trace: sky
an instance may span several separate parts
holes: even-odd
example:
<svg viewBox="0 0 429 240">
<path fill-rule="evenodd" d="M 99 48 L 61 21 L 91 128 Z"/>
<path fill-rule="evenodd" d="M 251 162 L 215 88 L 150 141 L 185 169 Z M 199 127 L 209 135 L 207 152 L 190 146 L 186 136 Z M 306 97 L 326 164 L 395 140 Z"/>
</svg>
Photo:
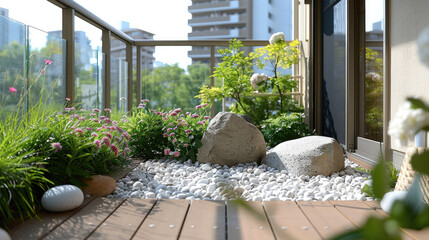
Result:
<svg viewBox="0 0 429 240">
<path fill-rule="evenodd" d="M 192 30 L 188 25 L 188 20 L 191 16 L 187 9 L 191 4 L 191 0 L 74 0 L 79 4 L 115 28 L 120 29 L 121 20 L 129 22 L 131 28 L 138 28 L 155 34 L 154 39 L 159 40 L 187 40 L 187 34 Z M 9 9 L 9 18 L 45 31 L 61 30 L 61 19 L 61 9 L 46 0 L 0 0 L 0 7 Z M 187 52 L 191 47 L 157 47 L 155 51 L 155 60 L 170 64 L 178 62 L 183 69 L 192 62 L 187 56 Z M 97 49 L 97 45 L 101 45 L 101 31 L 83 21 L 76 20 L 75 24 L 76 30 L 82 30 L 86 32 L 91 41 L 93 49 Z"/>
</svg>

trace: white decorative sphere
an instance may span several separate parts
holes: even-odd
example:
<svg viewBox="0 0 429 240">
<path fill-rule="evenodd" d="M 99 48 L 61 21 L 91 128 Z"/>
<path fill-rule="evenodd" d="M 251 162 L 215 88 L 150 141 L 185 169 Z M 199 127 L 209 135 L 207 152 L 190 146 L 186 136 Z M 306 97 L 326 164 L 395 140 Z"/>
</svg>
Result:
<svg viewBox="0 0 429 240">
<path fill-rule="evenodd" d="M 9 234 L 4 229 L 0 228 L 0 240 L 11 240 L 11 238 Z"/>
<path fill-rule="evenodd" d="M 43 194 L 41 202 L 44 209 L 51 212 L 59 212 L 68 211 L 74 209 L 78 207 L 83 203 L 84 197 L 83 193 L 79 187 L 72 185 L 61 185 L 52 188 L 48 190 Z"/>
<path fill-rule="evenodd" d="M 407 194 L 408 191 L 392 191 L 394 192 L 389 192 L 385 194 L 383 198 L 380 202 L 381 207 L 385 212 L 390 213 L 391 207 L 392 209 L 393 203 L 397 200 L 401 200 L 405 198 Z"/>
</svg>

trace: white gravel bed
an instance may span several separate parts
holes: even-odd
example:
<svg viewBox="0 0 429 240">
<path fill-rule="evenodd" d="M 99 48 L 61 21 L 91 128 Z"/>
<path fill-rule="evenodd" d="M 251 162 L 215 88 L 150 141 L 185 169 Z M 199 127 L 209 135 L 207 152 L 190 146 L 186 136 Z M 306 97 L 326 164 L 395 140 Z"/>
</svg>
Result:
<svg viewBox="0 0 429 240">
<path fill-rule="evenodd" d="M 138 166 L 124 178 L 118 181 L 114 192 L 107 197 L 126 198 L 156 198 L 202 200 L 231 200 L 240 197 L 247 201 L 257 201 L 288 200 L 297 201 L 302 200 L 306 201 L 317 200 L 365 200 L 369 201 L 374 200 L 361 193 L 361 188 L 367 183 L 371 183 L 370 176 L 366 173 L 360 172 L 355 169 L 358 165 L 346 159 L 345 164 L 345 169 L 328 177 L 320 175 L 311 177 L 303 175 L 297 176 L 290 174 L 285 170 L 280 171 L 265 165 L 249 164 L 241 164 L 231 167 L 196 163 L 192 164 L 190 160 L 184 163 L 171 159 L 147 160 Z"/>
</svg>

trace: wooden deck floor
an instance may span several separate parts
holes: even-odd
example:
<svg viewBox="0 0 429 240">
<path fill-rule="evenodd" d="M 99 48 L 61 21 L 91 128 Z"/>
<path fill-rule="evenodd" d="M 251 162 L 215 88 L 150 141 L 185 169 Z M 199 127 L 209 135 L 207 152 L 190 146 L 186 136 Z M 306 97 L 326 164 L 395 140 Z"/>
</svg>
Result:
<svg viewBox="0 0 429 240">
<path fill-rule="evenodd" d="M 326 239 L 346 230 L 356 228 L 370 215 L 376 215 L 381 217 L 386 214 L 379 208 L 378 202 L 348 201 L 314 202 L 294 202 L 286 201 L 256 202 L 248 202 L 256 212 L 249 211 L 230 202 L 216 201 L 161 200 L 120 199 L 102 198 L 87 198 L 79 209 L 62 213 L 53 213 L 43 212 L 39 214 L 43 221 L 32 219 L 14 227 L 9 231 L 13 239 L 59 239 L 63 240 L 72 239 L 110 239 L 114 240 L 123 239 L 148 239 L 152 240 L 183 239 L 191 240 L 202 239 L 256 239 L 260 240 L 279 239 Z M 429 228 L 419 231 L 403 230 L 404 239 L 429 239 Z"/>
</svg>

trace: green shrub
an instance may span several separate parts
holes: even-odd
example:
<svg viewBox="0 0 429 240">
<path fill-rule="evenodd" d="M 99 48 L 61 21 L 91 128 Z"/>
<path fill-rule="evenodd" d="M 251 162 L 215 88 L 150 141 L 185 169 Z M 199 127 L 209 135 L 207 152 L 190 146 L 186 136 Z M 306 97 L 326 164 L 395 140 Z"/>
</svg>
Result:
<svg viewBox="0 0 429 240">
<path fill-rule="evenodd" d="M 142 109 L 133 112 L 127 123 L 125 125 L 125 129 L 130 133 L 131 139 L 129 143 L 132 156 L 140 158 L 151 159 L 161 157 L 165 148 L 168 144 L 168 139 L 163 136 L 164 130 L 163 132 L 164 125 L 162 120 L 163 116 L 157 113 L 160 111 L 146 110 Z"/>
<path fill-rule="evenodd" d="M 261 127 L 261 132 L 263 133 L 265 141 L 267 142 L 268 146 L 273 147 L 277 145 L 282 142 L 295 139 L 313 134 L 305 123 L 301 113 L 293 113 L 289 114 L 283 114 L 276 118 L 269 119 L 264 121 Z"/>
<path fill-rule="evenodd" d="M 153 158 L 158 158 L 166 156 L 173 157 L 183 161 L 190 159 L 195 162 L 198 148 L 201 147 L 201 139 L 211 117 L 205 116 L 206 104 L 196 106 L 196 112 L 192 113 L 188 112 L 185 113 L 179 108 L 166 112 L 154 110 L 146 110 L 144 104 L 140 104 L 138 108 L 128 120 L 125 127 L 131 136 L 130 147 L 133 156 L 140 157 L 148 159 Z"/>
<path fill-rule="evenodd" d="M 0 122 L 0 227 L 6 227 L 18 216 L 23 220 L 25 215 L 31 217 L 39 206 L 39 198 L 52 182 L 45 177 L 46 170 L 38 166 L 44 163 L 40 157 L 36 156 L 32 150 L 24 151 L 25 145 L 29 143 L 33 133 L 27 128 L 28 124 L 38 121 L 44 117 L 47 112 L 40 110 L 37 106 L 30 109 L 28 115 L 21 115 L 21 111 L 18 106 L 17 111 L 9 115 Z M 29 117 L 31 113 L 32 118 Z"/>
<path fill-rule="evenodd" d="M 123 166 L 126 162 L 129 134 L 121 128 L 119 123 L 104 116 L 99 116 L 98 109 L 90 114 L 85 111 L 80 111 L 67 108 L 65 113 L 55 114 L 42 121 L 37 125 L 32 125 L 31 129 L 33 133 L 29 143 L 24 147 L 29 150 L 34 150 L 36 155 L 46 162 L 45 168 L 49 171 L 45 175 L 57 185 L 69 183 L 79 186 L 83 185 L 82 178 L 97 174 L 106 174 Z"/>
</svg>

